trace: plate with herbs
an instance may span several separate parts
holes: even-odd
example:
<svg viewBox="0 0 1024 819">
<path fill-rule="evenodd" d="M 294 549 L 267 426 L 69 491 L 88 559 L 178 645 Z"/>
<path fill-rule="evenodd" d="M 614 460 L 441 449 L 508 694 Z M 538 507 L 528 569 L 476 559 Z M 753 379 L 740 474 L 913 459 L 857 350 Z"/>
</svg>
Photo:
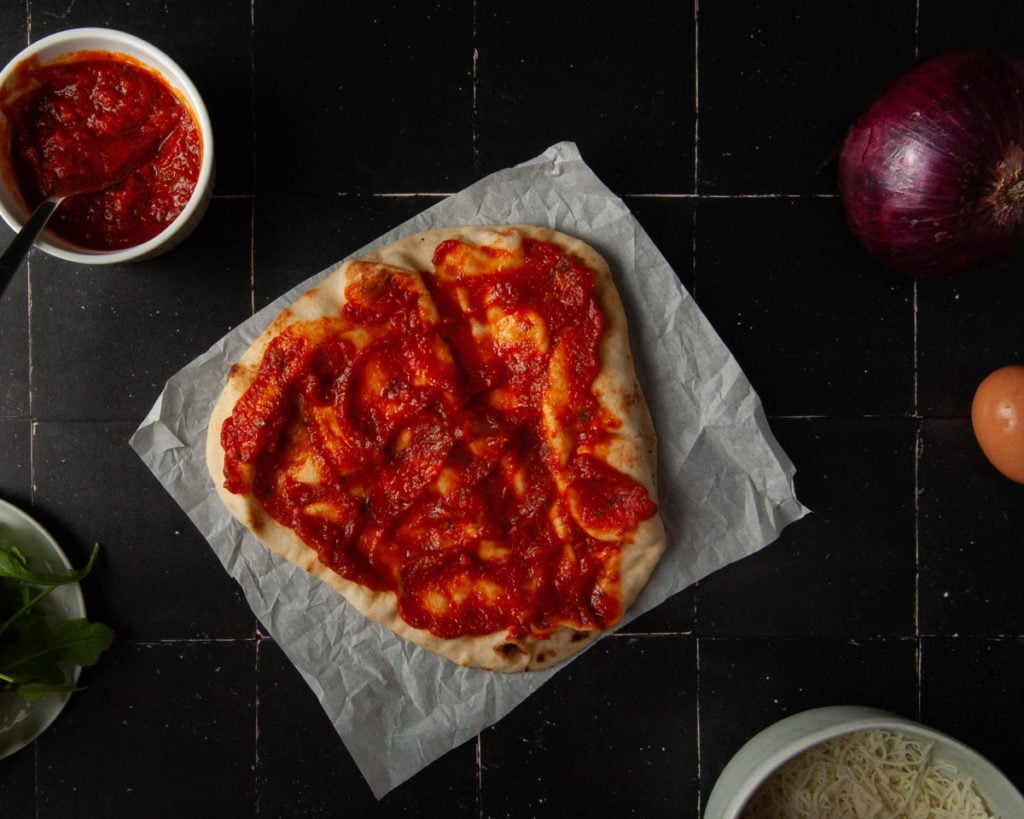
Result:
<svg viewBox="0 0 1024 819">
<path fill-rule="evenodd" d="M 0 760 L 28 745 L 52 724 L 76 689 L 81 667 L 93 664 L 110 644 L 113 636 L 108 627 L 87 621 L 84 598 L 79 583 L 93 567 L 98 548 L 94 548 L 87 563 L 76 570 L 53 537 L 33 518 L 9 503 L 0 499 Z"/>
</svg>

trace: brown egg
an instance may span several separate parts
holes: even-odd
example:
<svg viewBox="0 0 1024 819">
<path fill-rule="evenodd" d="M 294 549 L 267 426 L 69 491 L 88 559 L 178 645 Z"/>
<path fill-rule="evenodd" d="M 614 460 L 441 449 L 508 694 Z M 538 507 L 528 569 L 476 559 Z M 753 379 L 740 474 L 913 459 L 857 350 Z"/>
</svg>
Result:
<svg viewBox="0 0 1024 819">
<path fill-rule="evenodd" d="M 972 426 L 980 447 L 993 466 L 1010 479 L 1019 483 L 1024 483 L 1024 365 L 1013 365 L 997 369 L 984 379 L 976 390 L 971 409 Z"/>
</svg>

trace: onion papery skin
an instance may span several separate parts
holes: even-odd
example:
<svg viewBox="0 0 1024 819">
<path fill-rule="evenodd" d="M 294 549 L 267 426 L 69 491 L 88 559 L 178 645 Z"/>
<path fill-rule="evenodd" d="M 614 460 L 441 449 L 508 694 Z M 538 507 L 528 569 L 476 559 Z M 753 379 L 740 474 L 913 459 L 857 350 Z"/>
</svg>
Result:
<svg viewBox="0 0 1024 819">
<path fill-rule="evenodd" d="M 1018 58 L 990 50 L 974 49 L 942 55 L 916 65 L 888 86 L 851 127 L 839 156 L 839 188 L 848 223 L 854 235 L 873 256 L 892 269 L 917 277 L 944 276 L 997 265 L 1016 253 L 1024 240 L 1024 70 Z"/>
</svg>

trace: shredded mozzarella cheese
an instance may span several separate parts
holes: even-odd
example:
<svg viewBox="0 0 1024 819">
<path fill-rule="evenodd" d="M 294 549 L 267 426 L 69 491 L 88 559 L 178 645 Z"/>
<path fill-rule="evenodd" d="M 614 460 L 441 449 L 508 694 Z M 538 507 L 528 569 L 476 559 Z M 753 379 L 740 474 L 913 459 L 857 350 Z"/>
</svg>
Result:
<svg viewBox="0 0 1024 819">
<path fill-rule="evenodd" d="M 866 730 L 848 734 L 820 744 L 799 755 L 782 766 L 767 779 L 744 808 L 742 819 L 989 819 L 997 819 L 988 809 L 969 778 L 962 778 L 952 765 L 931 762 L 931 746 L 889 730 Z"/>
</svg>

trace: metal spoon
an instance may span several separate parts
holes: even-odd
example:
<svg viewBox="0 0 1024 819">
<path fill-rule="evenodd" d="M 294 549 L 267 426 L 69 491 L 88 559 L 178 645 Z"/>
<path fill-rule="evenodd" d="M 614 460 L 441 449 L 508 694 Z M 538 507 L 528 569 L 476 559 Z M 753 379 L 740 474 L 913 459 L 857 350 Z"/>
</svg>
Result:
<svg viewBox="0 0 1024 819">
<path fill-rule="evenodd" d="M 172 129 L 160 139 L 155 141 L 121 168 L 119 173 L 97 184 L 95 179 L 91 180 L 92 184 L 62 194 L 55 193 L 40 203 L 0 257 L 0 297 L 1 299 L 15 273 L 19 270 L 21 263 L 33 245 L 37 237 L 64 199 L 79 194 L 97 193 L 118 184 L 156 156 L 162 146 L 180 127 L 180 123 L 175 123 Z"/>
<path fill-rule="evenodd" d="M 19 269 L 24 258 L 58 206 L 65 199 L 67 195 L 55 195 L 41 202 L 35 209 L 30 217 L 0 257 L 0 296 L 1 298 L 14 275 Z"/>
</svg>

